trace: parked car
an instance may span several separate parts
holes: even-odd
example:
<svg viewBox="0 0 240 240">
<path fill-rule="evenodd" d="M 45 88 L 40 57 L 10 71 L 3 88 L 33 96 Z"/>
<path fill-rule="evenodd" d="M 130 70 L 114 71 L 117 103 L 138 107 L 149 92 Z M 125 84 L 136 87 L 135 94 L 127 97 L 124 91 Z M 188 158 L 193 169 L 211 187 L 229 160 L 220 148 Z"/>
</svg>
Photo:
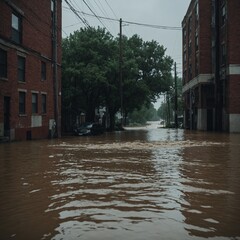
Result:
<svg viewBox="0 0 240 240">
<path fill-rule="evenodd" d="M 97 123 L 89 122 L 87 122 L 83 124 L 78 127 L 75 127 L 74 130 L 74 134 L 78 136 L 95 135 L 101 134 L 105 131 L 104 130 L 103 126 Z"/>
</svg>

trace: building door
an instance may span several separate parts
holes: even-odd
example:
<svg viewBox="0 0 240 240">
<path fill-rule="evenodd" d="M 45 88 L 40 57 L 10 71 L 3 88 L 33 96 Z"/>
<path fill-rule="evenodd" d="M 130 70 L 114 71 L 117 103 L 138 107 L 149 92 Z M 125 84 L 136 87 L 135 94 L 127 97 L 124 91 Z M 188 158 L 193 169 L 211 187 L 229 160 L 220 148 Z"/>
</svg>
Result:
<svg viewBox="0 0 240 240">
<path fill-rule="evenodd" d="M 4 97 L 4 136 L 10 136 L 10 97 Z"/>
</svg>

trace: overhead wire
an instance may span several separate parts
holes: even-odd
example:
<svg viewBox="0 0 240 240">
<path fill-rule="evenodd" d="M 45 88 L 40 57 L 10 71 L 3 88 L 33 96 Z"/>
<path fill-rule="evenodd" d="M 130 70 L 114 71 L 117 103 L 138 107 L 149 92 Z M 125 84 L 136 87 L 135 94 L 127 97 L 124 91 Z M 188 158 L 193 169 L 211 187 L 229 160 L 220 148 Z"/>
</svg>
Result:
<svg viewBox="0 0 240 240">
<path fill-rule="evenodd" d="M 110 5 L 107 0 L 105 0 L 106 3 L 112 12 L 114 16 L 118 19 L 118 18 Z"/>
<path fill-rule="evenodd" d="M 161 25 L 156 25 L 152 24 L 142 23 L 137 22 L 129 21 L 122 20 L 123 23 L 135 25 L 140 26 L 152 28 L 156 29 L 165 30 L 170 30 L 181 31 L 182 29 L 182 27 L 167 26 Z M 96 17 L 100 19 L 102 19 L 112 21 L 119 22 L 119 19 L 111 18 L 110 17 L 96 16 L 95 14 L 91 14 L 81 11 L 82 14 L 87 16 Z M 76 23 L 76 25 L 78 24 L 80 23 Z"/>
<path fill-rule="evenodd" d="M 81 14 L 81 16 L 84 20 L 85 21 L 87 22 L 86 18 L 84 16 L 81 12 L 81 9 L 78 4 L 78 1 L 72 0 L 70 0 L 73 6 L 74 6 L 75 3 L 75 9 L 78 10 L 79 14 Z"/>
<path fill-rule="evenodd" d="M 86 19 L 81 17 L 78 10 L 75 9 L 77 8 L 75 8 L 70 4 L 68 0 L 65 0 L 66 3 L 74 14 L 76 15 L 87 28 L 90 28 L 90 26 L 87 21 Z"/>
<path fill-rule="evenodd" d="M 110 32 L 108 29 L 101 20 L 101 18 L 97 15 L 95 13 L 89 5 L 85 0 L 83 0 L 83 1 L 88 8 L 93 14 L 100 22 L 106 29 Z"/>
</svg>

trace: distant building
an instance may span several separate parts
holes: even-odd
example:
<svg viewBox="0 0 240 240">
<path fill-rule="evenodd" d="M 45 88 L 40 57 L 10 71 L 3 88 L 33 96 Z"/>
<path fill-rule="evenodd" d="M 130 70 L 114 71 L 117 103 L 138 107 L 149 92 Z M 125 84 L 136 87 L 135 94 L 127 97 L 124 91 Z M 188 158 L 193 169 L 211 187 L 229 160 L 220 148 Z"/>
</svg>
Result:
<svg viewBox="0 0 240 240">
<path fill-rule="evenodd" d="M 192 0 L 182 23 L 183 31 L 183 93 L 185 106 L 184 123 L 185 128 L 201 130 L 211 130 L 233 132 L 240 132 L 240 37 L 240 0 Z"/>
<path fill-rule="evenodd" d="M 60 115 L 61 91 L 60 93 L 61 65 L 61 0 L 33 0 L 29 1 L 21 0 L 2 0 L 0 3 L 0 138 L 7 137 L 11 140 L 20 140 L 46 138 L 54 134 L 60 134 Z"/>
</svg>

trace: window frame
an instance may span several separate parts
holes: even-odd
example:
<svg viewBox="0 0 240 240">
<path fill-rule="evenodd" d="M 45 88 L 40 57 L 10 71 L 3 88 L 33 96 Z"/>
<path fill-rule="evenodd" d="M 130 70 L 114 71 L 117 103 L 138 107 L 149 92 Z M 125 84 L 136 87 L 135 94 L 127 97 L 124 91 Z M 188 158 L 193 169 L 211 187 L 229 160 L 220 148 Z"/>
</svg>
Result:
<svg viewBox="0 0 240 240">
<path fill-rule="evenodd" d="M 32 114 L 37 114 L 38 112 L 38 93 L 32 92 L 32 96 L 31 100 L 32 104 Z M 33 98 L 36 97 L 35 99 Z"/>
<path fill-rule="evenodd" d="M 16 12 L 12 12 L 11 27 L 11 37 L 12 41 L 14 41 L 16 43 L 21 44 L 22 42 L 22 19 L 21 15 L 17 14 Z M 14 20 L 14 16 L 17 20 L 17 23 L 15 27 L 14 24 L 15 26 Z"/>
<path fill-rule="evenodd" d="M 221 26 L 224 26 L 226 24 L 227 16 L 227 7 L 225 2 L 221 7 Z"/>
</svg>

